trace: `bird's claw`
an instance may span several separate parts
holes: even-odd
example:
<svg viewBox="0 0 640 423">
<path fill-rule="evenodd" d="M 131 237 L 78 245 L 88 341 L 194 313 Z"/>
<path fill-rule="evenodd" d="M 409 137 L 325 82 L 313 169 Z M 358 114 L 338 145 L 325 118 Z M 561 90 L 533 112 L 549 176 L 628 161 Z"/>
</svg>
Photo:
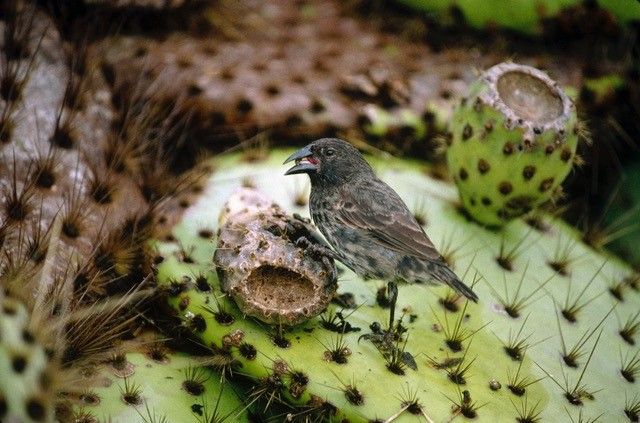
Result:
<svg viewBox="0 0 640 423">
<path fill-rule="evenodd" d="M 300 248 L 306 251 L 311 245 L 309 241 L 305 236 L 301 236 L 295 241 L 295 245 L 299 248 Z"/>
<path fill-rule="evenodd" d="M 296 246 L 304 250 L 306 254 L 318 259 L 325 258 L 333 258 L 334 254 L 331 250 L 323 246 L 313 243 L 303 235 L 296 240 Z"/>
<path fill-rule="evenodd" d="M 337 259 L 337 256 L 335 252 L 329 248 L 311 241 L 307 238 L 305 236 L 301 236 L 296 240 L 295 245 L 300 248 L 304 250 L 306 254 L 316 258 L 320 258 Z"/>
<path fill-rule="evenodd" d="M 337 280 L 337 276 L 335 273 L 335 267 L 331 260 L 335 258 L 335 253 L 331 250 L 321 245 L 310 242 L 305 236 L 301 236 L 296 240 L 295 245 L 303 250 L 305 254 L 315 259 L 321 260 L 326 268 L 331 270 L 333 274 L 329 278 L 334 284 Z"/>
</svg>

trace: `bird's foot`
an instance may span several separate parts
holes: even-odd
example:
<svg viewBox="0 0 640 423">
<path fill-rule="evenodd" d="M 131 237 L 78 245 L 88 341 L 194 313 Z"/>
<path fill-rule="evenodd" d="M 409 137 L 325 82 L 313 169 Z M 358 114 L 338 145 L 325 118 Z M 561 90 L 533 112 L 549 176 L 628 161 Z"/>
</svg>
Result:
<svg viewBox="0 0 640 423">
<path fill-rule="evenodd" d="M 304 236 L 300 236 L 295 242 L 296 246 L 304 250 L 306 254 L 319 259 L 323 258 L 338 259 L 337 254 L 332 250 L 326 247 L 312 242 Z"/>
<path fill-rule="evenodd" d="M 332 274 L 329 279 L 331 284 L 337 283 L 337 274 L 335 271 L 335 266 L 332 260 L 337 260 L 338 258 L 337 254 L 329 248 L 310 241 L 305 236 L 300 236 L 295 243 L 296 246 L 304 250 L 304 253 L 317 260 L 321 260 L 327 269 L 332 269 Z"/>
</svg>

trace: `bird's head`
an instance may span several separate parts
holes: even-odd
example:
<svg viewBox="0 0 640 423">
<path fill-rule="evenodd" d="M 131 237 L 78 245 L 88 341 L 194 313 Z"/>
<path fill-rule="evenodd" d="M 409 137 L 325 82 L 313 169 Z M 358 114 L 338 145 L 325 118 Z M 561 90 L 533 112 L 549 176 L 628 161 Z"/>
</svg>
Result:
<svg viewBox="0 0 640 423">
<path fill-rule="evenodd" d="M 336 138 L 324 138 L 315 141 L 297 151 L 287 158 L 284 163 L 295 161 L 295 165 L 287 171 L 284 175 L 306 173 L 310 176 L 312 183 L 320 181 L 338 184 L 347 182 L 355 176 L 372 173 L 372 169 L 357 149 L 347 142 Z"/>
</svg>

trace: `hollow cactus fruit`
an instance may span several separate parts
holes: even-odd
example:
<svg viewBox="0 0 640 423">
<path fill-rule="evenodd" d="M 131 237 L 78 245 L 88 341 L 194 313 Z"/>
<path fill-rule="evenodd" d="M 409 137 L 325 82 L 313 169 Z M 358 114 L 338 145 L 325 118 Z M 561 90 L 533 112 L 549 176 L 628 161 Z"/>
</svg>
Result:
<svg viewBox="0 0 640 423">
<path fill-rule="evenodd" d="M 244 313 L 267 323 L 293 325 L 309 319 L 324 311 L 335 294 L 337 276 L 335 266 L 331 259 L 317 260 L 304 253 L 303 249 L 294 244 L 299 237 L 311 238 L 314 231 L 308 221 L 289 216 L 278 206 L 254 190 L 244 188 L 230 199 L 224 209 L 214 258 L 222 290 L 230 295 Z"/>
<path fill-rule="evenodd" d="M 220 379 L 220 375 L 205 366 L 206 360 L 195 358 L 183 353 L 178 353 L 158 344 L 152 345 L 143 351 L 115 354 L 110 360 L 94 370 L 85 382 L 87 386 L 86 390 L 79 395 L 67 400 L 73 404 L 73 414 L 67 417 L 65 421 L 89 423 L 106 421 L 123 422 L 199 422 L 247 421 L 247 414 L 243 402 L 237 397 L 232 387 Z"/>
<path fill-rule="evenodd" d="M 574 104 L 558 85 L 544 73 L 532 67 L 511 63 L 502 63 L 487 70 L 469 89 L 469 95 L 463 99 L 454 113 L 450 126 L 447 154 L 448 166 L 458 187 L 463 206 L 470 216 L 482 224 L 499 226 L 513 218 L 524 214 L 558 194 L 560 185 L 571 169 L 576 157 L 576 149 L 582 127 L 577 118 Z"/>
<path fill-rule="evenodd" d="M 591 249 L 580 240 L 581 234 L 559 220 L 540 212 L 526 220 L 517 218 L 495 232 L 467 220 L 456 206 L 456 187 L 428 177 L 424 165 L 398 160 L 369 159 L 379 176 L 393 187 L 416 214 L 447 261 L 480 298 L 479 304 L 468 303 L 444 286 L 400 285 L 397 313 L 402 323 L 387 331 L 388 300 L 385 281 L 364 281 L 339 265 L 338 293 L 325 313 L 292 327 L 279 329 L 244 315 L 222 290 L 213 261 L 218 218 L 223 206 L 238 188 L 251 185 L 290 212 L 307 214 L 306 197 L 308 190 L 304 177 L 285 177 L 282 162 L 291 151 L 272 151 L 264 161 L 243 161 L 242 154 L 215 158 L 216 173 L 211 176 L 199 200 L 191 205 L 166 239 L 155 241 L 158 285 L 164 289 L 170 310 L 199 343 L 209 348 L 212 362 L 227 375 L 248 376 L 250 385 L 247 398 L 267 420 L 281 421 L 287 418 L 303 421 L 393 422 L 470 420 L 483 422 L 592 421 L 623 422 L 636 421 L 640 412 L 638 331 L 640 327 L 638 277 L 630 267 L 616 258 Z"/>
<path fill-rule="evenodd" d="M 0 291 L 0 421 L 9 423 L 18 422 L 45 422 L 52 421 L 54 412 L 53 400 L 54 396 L 52 387 L 55 370 L 42 344 L 38 342 L 30 325 L 30 315 L 26 308 L 21 302 L 6 296 Z"/>
</svg>

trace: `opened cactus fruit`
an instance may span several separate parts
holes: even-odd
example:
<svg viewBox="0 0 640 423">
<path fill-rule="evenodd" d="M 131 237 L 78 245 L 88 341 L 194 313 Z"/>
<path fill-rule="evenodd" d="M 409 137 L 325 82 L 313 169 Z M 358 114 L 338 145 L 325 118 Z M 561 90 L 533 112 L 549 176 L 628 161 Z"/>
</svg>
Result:
<svg viewBox="0 0 640 423">
<path fill-rule="evenodd" d="M 528 212 L 560 193 L 560 185 L 570 171 L 575 160 L 576 149 L 582 126 L 577 119 L 574 104 L 558 85 L 544 73 L 532 67 L 511 63 L 502 63 L 489 69 L 470 87 L 468 97 L 464 98 L 455 112 L 451 123 L 447 154 L 448 164 L 458 188 L 463 207 L 473 219 L 485 225 L 500 226 L 512 219 Z"/>
</svg>

